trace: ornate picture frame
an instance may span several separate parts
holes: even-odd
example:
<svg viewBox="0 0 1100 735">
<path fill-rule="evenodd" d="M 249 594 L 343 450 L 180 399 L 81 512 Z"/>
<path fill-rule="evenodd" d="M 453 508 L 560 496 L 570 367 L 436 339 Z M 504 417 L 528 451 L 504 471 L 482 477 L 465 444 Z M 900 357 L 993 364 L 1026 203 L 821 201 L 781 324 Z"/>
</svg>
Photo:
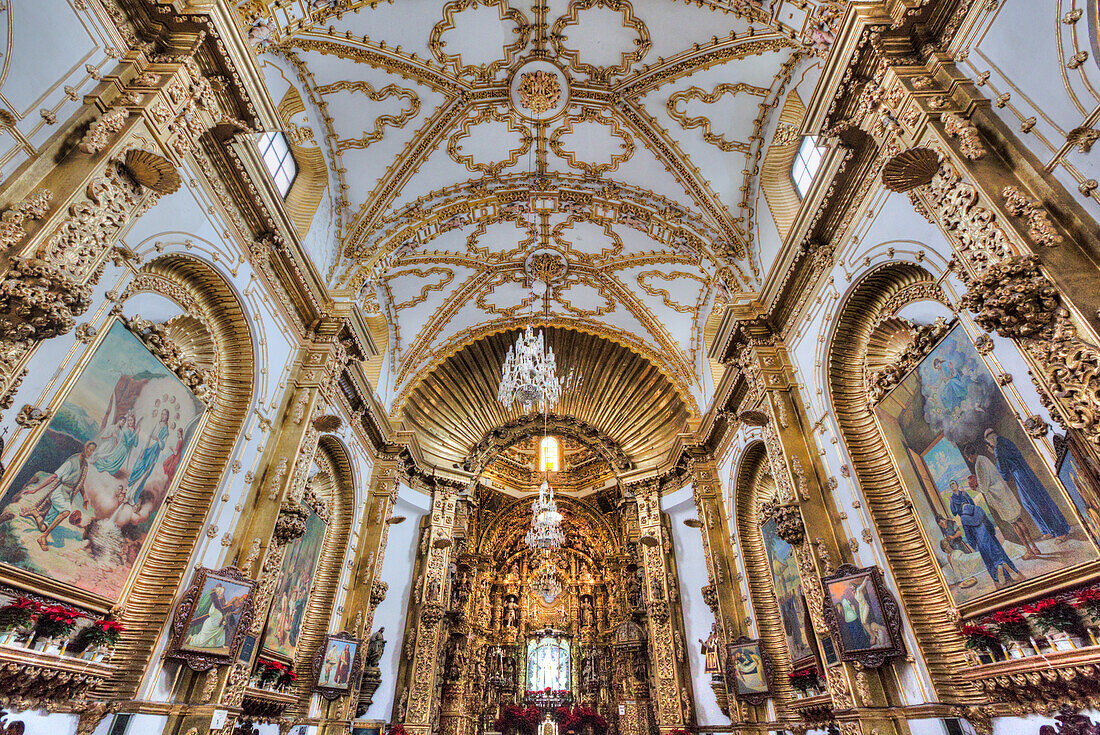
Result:
<svg viewBox="0 0 1100 735">
<path fill-rule="evenodd" d="M 363 642 L 346 631 L 335 634 L 326 634 L 323 644 L 317 650 L 312 661 L 314 686 L 313 691 L 330 701 L 349 694 L 362 669 L 363 658 L 362 654 Z"/>
<path fill-rule="evenodd" d="M 823 615 L 842 661 L 854 661 L 868 668 L 880 668 L 887 660 L 904 654 L 905 650 L 901 630 L 902 625 L 900 608 L 895 598 L 886 586 L 881 570 L 876 566 L 860 568 L 850 564 L 843 564 L 832 574 L 821 579 L 824 594 Z"/>
<path fill-rule="evenodd" d="M 754 705 L 761 705 L 773 695 L 772 686 L 772 671 L 768 657 L 761 647 L 759 639 L 751 639 L 743 635 L 727 644 L 727 673 L 732 679 L 734 693 L 738 700 Z M 763 688 L 752 681 L 753 675 L 763 684 Z M 738 666 L 739 660 L 745 662 L 743 666 Z"/>
<path fill-rule="evenodd" d="M 235 566 L 228 566 L 216 570 L 201 566 L 196 572 L 191 585 L 177 607 L 172 624 L 173 634 L 165 657 L 182 659 L 191 670 L 202 672 L 219 665 L 228 665 L 235 661 L 242 642 L 252 624 L 255 613 L 255 594 L 258 584 Z"/>
</svg>

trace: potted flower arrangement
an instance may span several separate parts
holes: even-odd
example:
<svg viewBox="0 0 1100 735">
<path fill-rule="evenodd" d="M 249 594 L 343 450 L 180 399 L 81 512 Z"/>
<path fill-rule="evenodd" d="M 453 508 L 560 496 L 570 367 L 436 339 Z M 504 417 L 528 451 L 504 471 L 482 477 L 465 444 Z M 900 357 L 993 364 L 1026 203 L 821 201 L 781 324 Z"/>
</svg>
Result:
<svg viewBox="0 0 1100 735">
<path fill-rule="evenodd" d="M 385 731 L 385 735 L 407 735 L 407 731 L 404 727 L 403 723 L 397 723 Z"/>
<path fill-rule="evenodd" d="M 293 668 L 288 665 L 279 675 L 275 683 L 276 690 L 284 691 L 290 688 L 296 681 L 297 675 Z"/>
<path fill-rule="evenodd" d="M 1073 602 L 1079 610 L 1083 610 L 1088 616 L 1094 624 L 1100 624 L 1100 588 L 1094 587 L 1089 587 L 1076 592 L 1073 598 Z M 1094 645 L 1100 643 L 1090 632 L 1090 637 Z"/>
<path fill-rule="evenodd" d="M 998 634 L 984 625 L 974 624 L 963 625 L 960 633 L 965 639 L 965 648 L 977 652 L 980 657 L 983 652 L 987 654 L 989 661 L 982 659 L 986 664 L 996 660 L 1003 660 L 1004 656 L 1000 643 L 1000 638 Z"/>
<path fill-rule="evenodd" d="M 0 607 L 0 645 L 25 645 L 29 639 L 41 606 L 39 602 L 26 596 L 16 596 L 6 604 Z"/>
<path fill-rule="evenodd" d="M 819 673 L 814 665 L 793 671 L 788 674 L 788 679 L 791 687 L 805 695 L 809 693 L 811 689 L 817 689 L 820 685 Z"/>
<path fill-rule="evenodd" d="M 579 705 L 574 707 L 562 706 L 555 709 L 554 718 L 559 726 L 559 731 L 563 733 L 572 732 L 582 735 L 606 735 L 608 728 L 608 721 L 592 708 L 587 706 Z"/>
<path fill-rule="evenodd" d="M 1035 621 L 1038 626 L 1044 633 L 1055 632 L 1050 638 L 1052 647 L 1056 650 L 1071 650 L 1082 645 L 1082 641 L 1087 635 L 1084 624 L 1077 610 L 1064 597 L 1048 597 L 1027 606 L 1026 611 Z"/>
<path fill-rule="evenodd" d="M 987 618 L 986 622 L 994 624 L 1001 640 L 1009 642 L 1007 649 L 1011 658 L 1021 658 L 1026 655 L 1022 646 L 1031 646 L 1033 632 L 1029 623 L 1020 608 L 1011 608 L 995 612 Z"/>
<path fill-rule="evenodd" d="M 286 672 L 290 670 L 290 667 L 283 663 L 276 661 L 262 658 L 257 661 L 255 673 L 255 681 L 260 688 L 270 688 L 277 686 L 278 682 Z"/>
<path fill-rule="evenodd" d="M 68 650 L 79 655 L 86 660 L 101 661 L 107 658 L 117 643 L 120 636 L 124 629 L 122 625 L 116 621 L 100 619 L 94 621 L 79 632 L 74 640 L 69 646 Z"/>
<path fill-rule="evenodd" d="M 34 647 L 47 653 L 57 654 L 61 652 L 65 639 L 73 630 L 81 615 L 77 610 L 66 605 L 56 604 L 42 607 L 37 617 L 35 628 L 35 636 Z"/>
<path fill-rule="evenodd" d="M 504 705 L 500 716 L 495 723 L 495 729 L 505 735 L 535 735 L 540 718 L 539 709 L 533 705 L 523 707 L 514 704 Z"/>
</svg>

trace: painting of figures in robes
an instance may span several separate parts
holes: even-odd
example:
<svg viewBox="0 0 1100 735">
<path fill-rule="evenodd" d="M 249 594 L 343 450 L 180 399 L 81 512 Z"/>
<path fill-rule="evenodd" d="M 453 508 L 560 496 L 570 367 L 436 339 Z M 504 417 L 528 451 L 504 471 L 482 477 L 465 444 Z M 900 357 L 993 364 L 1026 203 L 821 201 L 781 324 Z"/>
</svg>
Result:
<svg viewBox="0 0 1100 735">
<path fill-rule="evenodd" d="M 326 523 L 317 513 L 309 508 L 305 533 L 290 543 L 284 556 L 279 582 L 273 594 L 263 648 L 293 660 L 294 655 L 317 567 L 326 530 Z"/>
<path fill-rule="evenodd" d="M 772 579 L 789 653 L 794 667 L 811 663 L 815 660 L 806 623 L 806 612 L 797 560 L 792 546 L 778 536 L 776 520 L 770 519 L 761 526 L 762 536 L 771 572 Z"/>
<path fill-rule="evenodd" d="M 112 600 L 118 599 L 179 471 L 205 407 L 122 323 L 114 322 L 29 453 L 0 496 L 0 562 L 31 572 Z"/>
<path fill-rule="evenodd" d="M 956 605 L 965 603 L 1022 581 L 1095 559 L 1096 548 L 1084 528 L 1066 491 L 1033 445 L 962 327 L 957 325 L 874 410 Z"/>
</svg>

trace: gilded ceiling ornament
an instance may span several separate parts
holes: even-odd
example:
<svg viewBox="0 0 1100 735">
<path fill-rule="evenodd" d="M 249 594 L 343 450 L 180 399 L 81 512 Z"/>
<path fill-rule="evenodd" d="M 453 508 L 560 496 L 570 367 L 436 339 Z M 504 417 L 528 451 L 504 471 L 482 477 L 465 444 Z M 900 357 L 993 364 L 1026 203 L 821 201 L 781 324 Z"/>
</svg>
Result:
<svg viewBox="0 0 1100 735">
<path fill-rule="evenodd" d="M 621 127 L 616 117 L 603 115 L 598 108 L 585 107 L 579 115 L 567 115 L 563 124 L 556 127 L 550 137 L 549 145 L 554 154 L 563 159 L 571 168 L 583 170 L 587 176 L 597 177 L 616 170 L 620 163 L 630 160 L 635 150 L 634 139 Z M 613 139 L 617 138 L 621 141 L 618 145 L 620 153 L 608 153 L 607 163 L 593 164 L 579 159 L 577 152 L 566 149 L 562 143 L 564 137 L 575 134 L 574 125 L 584 123 L 599 124 L 608 128 L 608 133 Z"/>
<path fill-rule="evenodd" d="M 902 193 L 907 192 L 917 187 L 930 183 L 940 168 L 939 155 L 934 151 L 927 148 L 917 147 L 902 152 L 887 161 L 883 168 L 882 175 L 883 186 L 891 191 Z"/>
<path fill-rule="evenodd" d="M 175 167 L 164 157 L 150 151 L 139 149 L 133 149 L 126 152 L 123 167 L 127 173 L 138 183 L 162 195 L 174 193 L 180 187 L 180 176 Z"/>
<path fill-rule="evenodd" d="M 712 105 L 725 95 L 735 96 L 741 93 L 763 98 L 768 95 L 770 89 L 739 82 L 734 84 L 726 83 L 719 84 L 709 94 L 697 87 L 693 86 L 671 95 L 666 104 L 668 115 L 686 130 L 701 128 L 704 140 L 725 152 L 736 151 L 747 154 L 750 150 L 750 144 L 746 142 L 728 140 L 724 136 L 713 133 L 711 120 L 703 115 L 688 117 L 686 111 L 687 104 L 696 99 L 704 105 Z"/>
<path fill-rule="evenodd" d="M 568 62 L 569 68 L 578 73 L 588 75 L 593 82 L 608 82 L 612 77 L 622 75 L 628 72 L 632 65 L 642 60 L 651 48 L 651 40 L 648 28 L 634 13 L 632 4 L 626 0 L 570 0 L 567 13 L 555 20 L 550 30 L 549 38 L 551 47 L 560 58 Z M 634 49 L 621 51 L 619 64 L 606 67 L 597 66 L 582 61 L 580 52 L 566 46 L 567 29 L 580 23 L 580 12 L 594 7 L 605 7 L 621 13 L 622 27 L 635 32 Z"/>
<path fill-rule="evenodd" d="M 531 28 L 525 16 L 517 9 L 510 7 L 507 0 L 452 0 L 443 6 L 443 19 L 433 27 L 428 40 L 428 46 L 435 58 L 442 64 L 451 66 L 457 76 L 473 76 L 483 82 L 490 82 L 499 69 L 509 67 L 518 54 L 526 47 L 531 33 Z M 450 54 L 445 51 L 447 44 L 443 37 L 449 32 L 455 30 L 455 17 L 472 7 L 496 8 L 500 22 L 507 21 L 512 24 L 511 30 L 516 40 L 502 48 L 500 58 L 484 65 L 468 65 L 464 64 L 461 54 Z"/>
<path fill-rule="evenodd" d="M 1025 219 L 1028 227 L 1027 234 L 1037 244 L 1048 247 L 1054 247 L 1060 244 L 1063 239 L 1050 220 L 1046 210 L 1039 201 L 1025 195 L 1016 186 L 1007 186 L 1001 191 L 1005 201 L 1005 207 L 1013 216 Z"/>
<path fill-rule="evenodd" d="M 562 94 L 561 84 L 557 76 L 541 69 L 531 72 L 521 74 L 518 92 L 522 107 L 533 112 L 535 115 L 539 115 L 557 106 Z"/>
<path fill-rule="evenodd" d="M 499 112 L 490 107 L 483 107 L 474 115 L 464 115 L 461 123 L 456 131 L 448 138 L 447 152 L 454 161 L 463 165 L 471 172 L 480 173 L 488 177 L 497 176 L 503 169 L 513 167 L 531 147 L 533 139 L 527 126 L 520 124 L 511 114 Z M 473 156 L 463 154 L 461 141 L 471 136 L 471 129 L 490 120 L 507 124 L 508 130 L 520 137 L 520 147 L 507 150 L 507 157 L 501 160 L 487 163 L 475 162 Z M 498 138 L 496 144 L 502 145 Z"/>
<path fill-rule="evenodd" d="M 365 130 L 359 138 L 338 140 L 336 146 L 336 154 L 349 150 L 365 149 L 373 143 L 382 140 L 387 126 L 400 129 L 419 114 L 421 106 L 419 97 L 414 90 L 389 84 L 377 90 L 366 81 L 340 81 L 315 87 L 316 93 L 321 96 L 332 95 L 341 92 L 349 92 L 363 94 L 372 102 L 382 102 L 392 96 L 405 102 L 396 115 L 387 114 L 376 117 L 370 130 Z"/>
</svg>

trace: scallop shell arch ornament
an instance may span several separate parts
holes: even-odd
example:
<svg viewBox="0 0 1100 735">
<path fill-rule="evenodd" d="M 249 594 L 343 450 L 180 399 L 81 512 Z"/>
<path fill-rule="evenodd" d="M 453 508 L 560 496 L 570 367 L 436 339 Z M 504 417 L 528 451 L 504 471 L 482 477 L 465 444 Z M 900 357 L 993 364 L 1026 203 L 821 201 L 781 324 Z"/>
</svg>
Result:
<svg viewBox="0 0 1100 735">
<path fill-rule="evenodd" d="M 571 0 L 567 13 L 555 20 L 550 32 L 549 39 L 554 52 L 563 60 L 568 62 L 569 69 L 577 73 L 589 75 L 592 81 L 607 82 L 612 77 L 625 74 L 633 64 L 639 62 L 647 54 L 651 47 L 651 39 L 647 26 L 634 14 L 632 5 L 626 0 Z M 582 62 L 578 51 L 565 46 L 566 36 L 564 32 L 568 27 L 578 25 L 580 12 L 595 7 L 601 7 L 620 12 L 622 19 L 622 27 L 633 30 L 636 34 L 634 51 L 621 51 L 619 65 L 602 67 Z"/>
<path fill-rule="evenodd" d="M 509 7 L 507 0 L 453 0 L 443 6 L 443 19 L 433 27 L 428 42 L 429 48 L 436 59 L 445 66 L 450 65 L 457 76 L 475 76 L 484 81 L 491 81 L 498 69 L 510 67 L 517 54 L 527 45 L 530 35 L 530 26 L 526 18 L 519 10 Z M 449 54 L 444 51 L 447 43 L 442 37 L 449 31 L 456 30 L 455 18 L 459 13 L 478 6 L 489 8 L 496 7 L 500 21 L 508 20 L 514 24 L 513 32 L 517 38 L 510 44 L 502 47 L 501 58 L 486 64 L 464 64 L 461 53 Z"/>
<path fill-rule="evenodd" d="M 742 83 L 724 83 L 717 85 L 709 94 L 696 86 L 674 93 L 669 97 L 666 107 L 669 116 L 685 129 L 702 128 L 703 140 L 725 152 L 737 151 L 749 154 L 751 146 L 746 142 L 728 140 L 724 136 L 713 133 L 711 120 L 705 116 L 687 117 L 686 104 L 693 100 L 698 100 L 705 105 L 715 104 L 722 96 L 729 94 L 735 96 L 742 92 L 763 98 L 767 96 L 769 89 Z"/>
<path fill-rule="evenodd" d="M 619 124 L 618 120 L 613 117 L 603 117 L 596 108 L 587 108 L 578 116 L 568 116 L 562 125 L 555 128 L 549 142 L 551 150 L 572 168 L 584 171 L 586 175 L 597 177 L 603 174 L 615 171 L 620 163 L 630 160 L 635 150 L 635 144 L 632 138 Z M 611 153 L 606 163 L 594 164 L 579 160 L 577 152 L 568 150 L 561 144 L 563 138 L 574 133 L 574 124 L 587 122 L 600 124 L 607 127 L 611 136 L 619 138 L 622 142 L 619 146 L 623 152 L 619 154 Z"/>
</svg>

